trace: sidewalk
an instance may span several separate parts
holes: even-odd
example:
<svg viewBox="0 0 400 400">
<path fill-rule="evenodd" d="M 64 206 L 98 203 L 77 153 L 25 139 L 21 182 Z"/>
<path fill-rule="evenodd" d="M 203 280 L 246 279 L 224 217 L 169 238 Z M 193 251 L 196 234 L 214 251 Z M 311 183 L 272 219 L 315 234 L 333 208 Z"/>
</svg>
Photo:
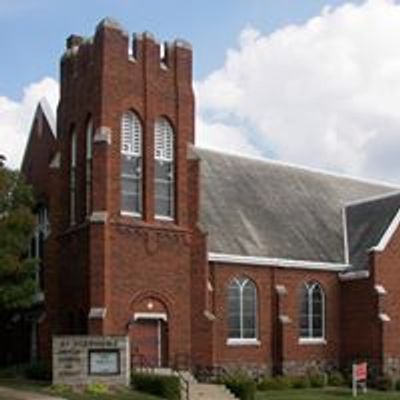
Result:
<svg viewBox="0 0 400 400">
<path fill-rule="evenodd" d="M 59 397 L 54 397 L 38 393 L 8 388 L 4 387 L 0 387 L 0 397 L 5 398 L 12 400 L 66 400 Z"/>
</svg>

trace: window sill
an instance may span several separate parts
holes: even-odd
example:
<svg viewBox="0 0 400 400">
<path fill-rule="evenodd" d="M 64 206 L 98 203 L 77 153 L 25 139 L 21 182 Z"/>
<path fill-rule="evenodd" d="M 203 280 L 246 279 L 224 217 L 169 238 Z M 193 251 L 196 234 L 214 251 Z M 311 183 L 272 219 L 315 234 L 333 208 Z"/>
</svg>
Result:
<svg viewBox="0 0 400 400">
<path fill-rule="evenodd" d="M 122 211 L 120 213 L 121 217 L 122 216 L 138 218 L 142 218 L 142 214 L 134 212 Z"/>
<path fill-rule="evenodd" d="M 301 345 L 325 345 L 327 344 L 327 340 L 323 338 L 300 338 L 298 342 Z"/>
<path fill-rule="evenodd" d="M 260 346 L 261 344 L 261 342 L 257 339 L 227 339 L 226 344 L 229 346 Z"/>
<path fill-rule="evenodd" d="M 167 216 L 155 215 L 155 219 L 161 221 L 166 221 L 173 222 L 175 218 Z"/>
</svg>

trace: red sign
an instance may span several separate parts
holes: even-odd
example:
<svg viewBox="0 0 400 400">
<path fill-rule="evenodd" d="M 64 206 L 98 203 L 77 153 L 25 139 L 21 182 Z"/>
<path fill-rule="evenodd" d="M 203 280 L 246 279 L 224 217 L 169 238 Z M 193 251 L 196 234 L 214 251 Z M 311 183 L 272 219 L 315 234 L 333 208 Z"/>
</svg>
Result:
<svg viewBox="0 0 400 400">
<path fill-rule="evenodd" d="M 364 363 L 356 364 L 354 370 L 354 379 L 357 381 L 362 381 L 367 380 L 367 364 L 365 361 Z"/>
</svg>

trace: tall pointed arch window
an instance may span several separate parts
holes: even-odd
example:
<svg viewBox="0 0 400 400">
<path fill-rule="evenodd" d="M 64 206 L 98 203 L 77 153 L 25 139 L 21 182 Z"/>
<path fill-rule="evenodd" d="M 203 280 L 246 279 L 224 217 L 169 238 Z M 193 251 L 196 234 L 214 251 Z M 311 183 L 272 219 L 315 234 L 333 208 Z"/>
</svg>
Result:
<svg viewBox="0 0 400 400">
<path fill-rule="evenodd" d="M 228 288 L 228 326 L 229 330 L 228 337 L 228 341 L 253 341 L 257 339 L 257 290 L 253 281 L 247 278 L 242 277 L 238 278 L 234 278 Z"/>
<path fill-rule="evenodd" d="M 140 216 L 142 213 L 142 145 L 142 126 L 139 117 L 133 111 L 128 111 L 123 114 L 121 122 L 121 209 L 122 213 Z"/>
<path fill-rule="evenodd" d="M 86 128 L 86 214 L 89 215 L 92 209 L 92 170 L 93 148 L 93 123 L 92 119 L 89 119 Z"/>
<path fill-rule="evenodd" d="M 323 340 L 325 337 L 325 294 L 320 284 L 316 282 L 306 282 L 301 288 L 300 311 L 300 340 Z"/>
<path fill-rule="evenodd" d="M 77 156 L 77 140 L 76 131 L 74 128 L 71 134 L 70 145 L 70 221 L 71 225 L 76 223 L 76 178 Z"/>
<path fill-rule="evenodd" d="M 166 118 L 158 118 L 155 123 L 155 132 L 154 136 L 155 140 L 154 146 L 155 156 L 155 214 L 156 218 L 161 218 L 170 219 L 174 218 L 174 162 L 174 132 L 172 126 Z"/>
</svg>

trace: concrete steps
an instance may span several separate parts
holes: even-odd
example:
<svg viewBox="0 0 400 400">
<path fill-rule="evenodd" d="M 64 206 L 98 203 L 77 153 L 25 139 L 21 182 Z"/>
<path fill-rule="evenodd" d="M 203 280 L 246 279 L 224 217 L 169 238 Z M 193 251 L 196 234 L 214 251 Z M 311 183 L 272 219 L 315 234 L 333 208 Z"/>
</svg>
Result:
<svg viewBox="0 0 400 400">
<path fill-rule="evenodd" d="M 187 400 L 187 382 L 189 385 L 189 400 L 237 400 L 237 398 L 223 385 L 199 383 L 193 375 L 188 371 L 180 371 L 179 373 L 169 368 L 155 368 L 153 371 L 154 374 L 161 375 L 172 376 L 176 376 L 180 378 L 182 382 L 182 399 Z"/>
<path fill-rule="evenodd" d="M 237 398 L 223 385 L 209 384 L 197 383 L 195 384 L 190 384 L 189 390 L 190 396 L 190 400 L 237 400 Z"/>
</svg>

